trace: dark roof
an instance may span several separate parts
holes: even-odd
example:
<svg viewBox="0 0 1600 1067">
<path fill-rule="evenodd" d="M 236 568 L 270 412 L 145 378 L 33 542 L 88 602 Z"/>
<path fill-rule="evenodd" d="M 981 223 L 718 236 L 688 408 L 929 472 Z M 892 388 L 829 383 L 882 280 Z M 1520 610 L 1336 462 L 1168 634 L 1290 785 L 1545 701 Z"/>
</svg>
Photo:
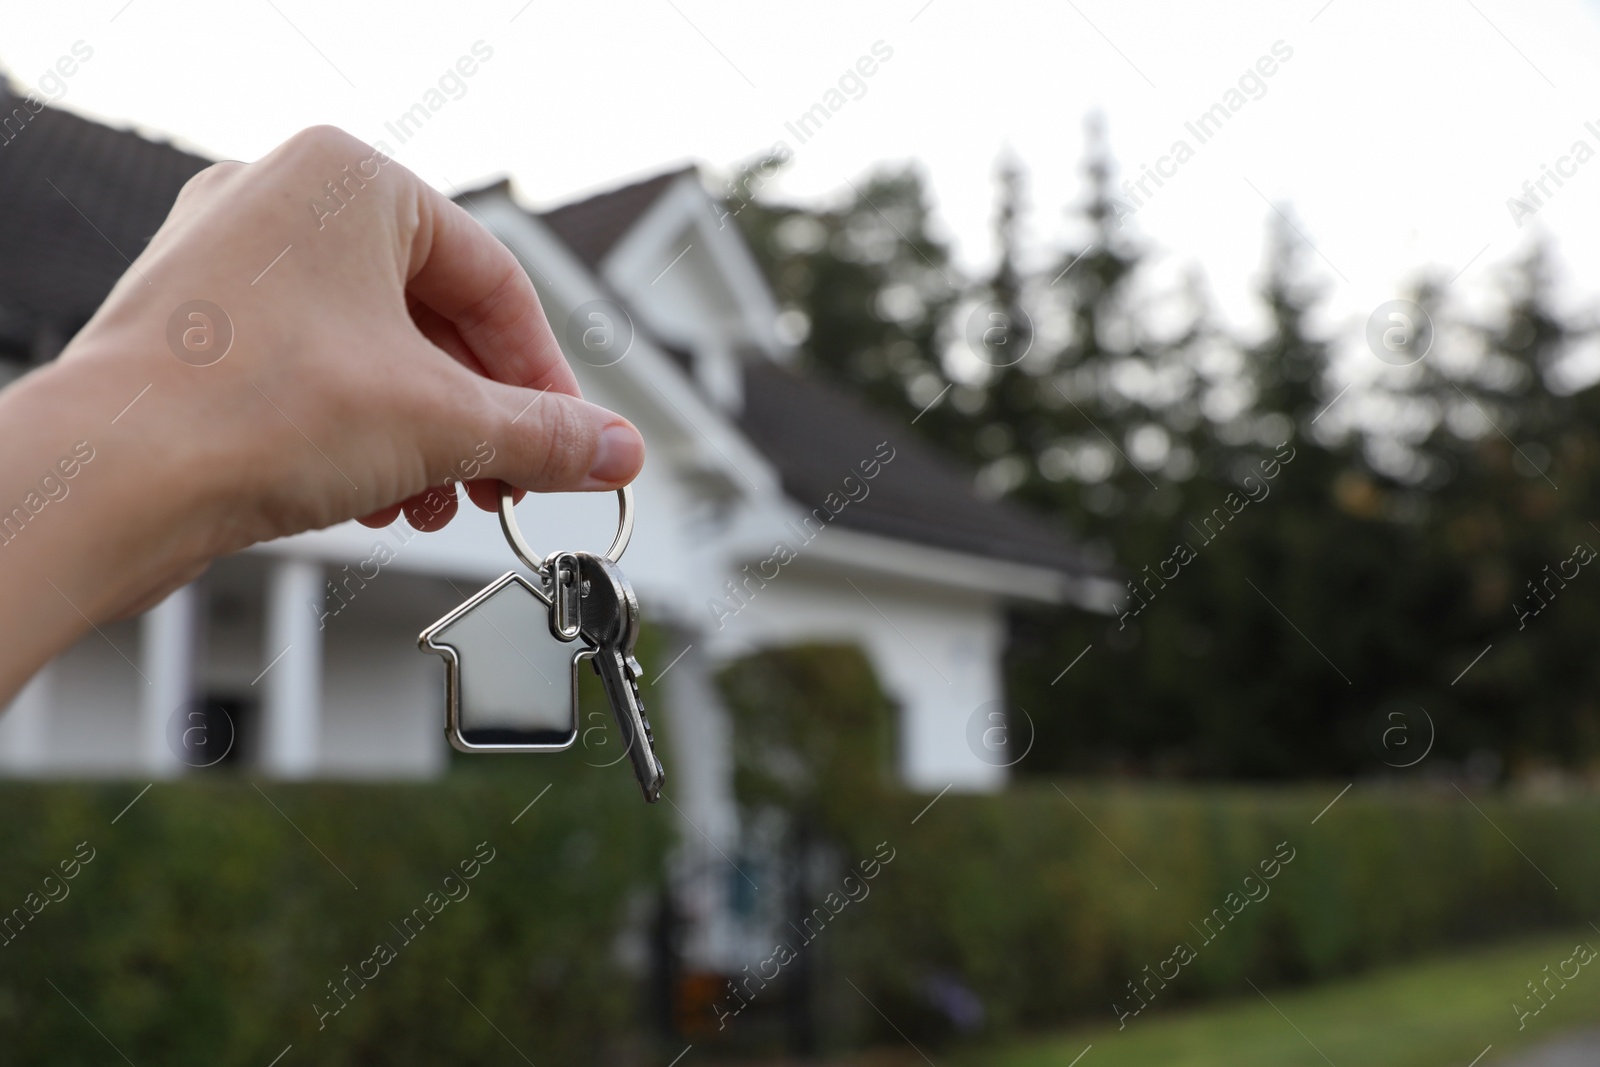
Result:
<svg viewBox="0 0 1600 1067">
<path fill-rule="evenodd" d="M 550 210 L 539 217 L 590 267 L 595 267 L 664 191 L 680 176 L 695 171 L 691 166 L 666 172 L 653 177 Z"/>
<path fill-rule="evenodd" d="M 894 457 L 868 484 L 867 496 L 844 506 L 833 521 L 860 531 L 1001 560 L 1038 565 L 1077 575 L 1101 572 L 1072 547 L 1065 533 L 1033 513 L 1006 502 L 984 499 L 975 492 L 971 478 L 916 437 L 914 431 L 830 385 L 803 377 L 763 359 L 747 360 L 742 430 L 779 469 L 785 492 L 807 508 L 821 507 L 829 493 L 845 496 L 844 478 L 861 475 L 860 463 L 873 460 L 881 442 L 889 442 Z"/>
<path fill-rule="evenodd" d="M 128 131 L 112 128 L 48 106 L 35 113 L 0 82 L 0 181 L 0 309 L 7 321 L 7 333 L 34 332 L 46 324 L 65 332 L 64 342 L 94 311 L 162 223 L 184 182 L 212 161 Z"/>
</svg>

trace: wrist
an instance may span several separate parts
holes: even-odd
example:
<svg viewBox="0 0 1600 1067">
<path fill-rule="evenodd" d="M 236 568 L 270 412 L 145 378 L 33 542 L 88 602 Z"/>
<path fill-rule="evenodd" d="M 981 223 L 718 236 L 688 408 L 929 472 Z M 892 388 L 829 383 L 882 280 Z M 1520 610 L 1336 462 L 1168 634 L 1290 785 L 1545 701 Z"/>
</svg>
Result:
<svg viewBox="0 0 1600 1067">
<path fill-rule="evenodd" d="M 24 377 L 0 395 L 0 438 L 9 461 L 0 489 L 0 561 L 33 567 L 61 587 L 76 607 L 96 623 L 133 611 L 155 586 L 173 587 L 202 569 L 213 553 L 215 492 L 195 462 L 196 450 L 185 447 L 190 422 L 172 408 L 170 387 L 157 360 L 95 352 L 93 341 L 87 347 L 74 346 L 59 360 Z"/>
</svg>

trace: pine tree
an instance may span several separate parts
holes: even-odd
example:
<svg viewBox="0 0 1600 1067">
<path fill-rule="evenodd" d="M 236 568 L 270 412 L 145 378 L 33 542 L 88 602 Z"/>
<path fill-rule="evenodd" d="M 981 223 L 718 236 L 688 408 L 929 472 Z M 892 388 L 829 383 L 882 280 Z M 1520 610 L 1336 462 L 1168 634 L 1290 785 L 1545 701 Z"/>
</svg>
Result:
<svg viewBox="0 0 1600 1067">
<path fill-rule="evenodd" d="M 1600 753 L 1600 664 L 1588 649 L 1600 621 L 1600 567 L 1572 570 L 1576 545 L 1600 546 L 1600 513 L 1591 500 L 1600 463 L 1600 387 L 1568 383 L 1573 352 L 1592 351 L 1594 335 L 1556 310 L 1547 258 L 1536 252 L 1509 273 L 1503 310 L 1462 315 L 1441 282 L 1424 280 L 1411 295 L 1435 328 L 1429 356 L 1346 392 L 1330 377 L 1331 346 L 1312 326 L 1320 298 L 1302 236 L 1274 219 L 1260 298 L 1269 328 L 1247 343 L 1213 324 L 1196 286 L 1156 292 L 1111 183 L 1112 159 L 1096 128 L 1086 163 L 1085 240 L 1039 271 L 1030 268 L 1023 171 L 1008 161 L 997 171 L 996 266 L 971 284 L 958 276 L 932 230 L 924 192 L 915 172 L 879 174 L 831 212 L 761 205 L 741 216 L 784 304 L 810 323 L 802 361 L 812 372 L 852 388 L 976 470 L 979 489 L 1030 505 L 1117 569 L 1126 589 L 1110 618 L 1071 608 L 1017 612 L 1007 655 L 1008 700 L 1034 723 L 1038 738 L 1020 773 L 1080 771 L 1247 778 L 1410 773 L 1409 755 L 1379 741 L 1398 707 L 1433 759 L 1426 773 L 1455 774 L 1470 756 L 1480 772 L 1504 752 L 1513 770 L 1554 763 L 1580 767 Z"/>
<path fill-rule="evenodd" d="M 921 176 L 912 170 L 877 172 L 838 209 L 818 211 L 758 201 L 745 207 L 737 216 L 795 330 L 803 369 L 847 386 L 884 410 L 913 417 L 948 386 L 937 355 L 939 332 L 963 284 L 950 262 L 949 249 L 930 232 L 930 216 Z"/>
</svg>

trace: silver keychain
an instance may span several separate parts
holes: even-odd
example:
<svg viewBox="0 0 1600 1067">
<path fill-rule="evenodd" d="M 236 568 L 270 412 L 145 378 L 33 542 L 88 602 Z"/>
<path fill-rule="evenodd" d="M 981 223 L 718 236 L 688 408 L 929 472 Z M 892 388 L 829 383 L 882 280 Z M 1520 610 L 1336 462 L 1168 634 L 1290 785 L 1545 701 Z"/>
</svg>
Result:
<svg viewBox="0 0 1600 1067">
<path fill-rule="evenodd" d="M 665 778 L 637 685 L 643 671 L 633 653 L 639 630 L 639 608 L 633 588 L 616 564 L 631 539 L 634 518 L 631 486 L 619 490 L 619 520 L 615 538 L 604 554 L 562 551 L 541 559 L 522 536 L 513 511 L 513 489 L 501 483 L 500 526 L 516 556 L 535 573 L 535 582 L 514 571 L 501 576 L 418 635 L 419 649 L 446 659 L 447 736 L 452 747 L 466 753 L 559 751 L 571 747 L 578 735 L 578 668 L 588 661 L 599 675 L 643 795 L 648 802 L 657 801 Z"/>
</svg>

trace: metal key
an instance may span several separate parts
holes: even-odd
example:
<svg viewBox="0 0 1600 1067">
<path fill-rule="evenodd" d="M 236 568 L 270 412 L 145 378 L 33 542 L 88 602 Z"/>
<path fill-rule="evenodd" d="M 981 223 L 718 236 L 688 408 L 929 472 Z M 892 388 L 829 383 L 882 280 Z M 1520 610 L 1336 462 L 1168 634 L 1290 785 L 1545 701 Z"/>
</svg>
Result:
<svg viewBox="0 0 1600 1067">
<path fill-rule="evenodd" d="M 594 649 L 593 662 L 618 723 L 619 731 L 646 802 L 657 802 L 665 779 L 664 769 L 654 750 L 653 734 L 639 694 L 638 679 L 644 673 L 633 654 L 639 631 L 639 607 L 633 588 L 616 564 L 605 557 L 583 552 L 569 554 L 577 559 L 578 569 L 580 637 Z M 552 628 L 562 624 L 558 618 Z"/>
</svg>

